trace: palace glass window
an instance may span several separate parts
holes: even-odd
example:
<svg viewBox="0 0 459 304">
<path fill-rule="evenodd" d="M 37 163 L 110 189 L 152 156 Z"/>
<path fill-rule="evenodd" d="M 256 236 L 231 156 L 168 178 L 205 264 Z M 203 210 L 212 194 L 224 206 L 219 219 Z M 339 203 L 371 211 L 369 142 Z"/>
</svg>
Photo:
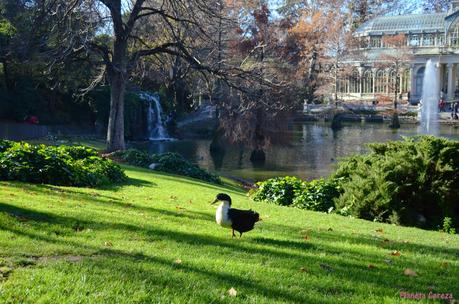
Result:
<svg viewBox="0 0 459 304">
<path fill-rule="evenodd" d="M 347 79 L 341 79 L 337 81 L 338 86 L 338 90 L 337 91 L 341 93 L 348 93 L 349 87 L 349 80 Z"/>
<path fill-rule="evenodd" d="M 451 27 L 448 33 L 448 44 L 451 46 L 459 46 L 459 22 L 457 21 L 455 21 Z"/>
<path fill-rule="evenodd" d="M 350 86 L 350 93 L 359 93 L 360 91 L 360 81 L 359 72 L 356 70 L 354 70 L 352 74 L 349 78 Z"/>
<path fill-rule="evenodd" d="M 415 78 L 415 84 L 416 90 L 415 94 L 419 96 L 422 94 L 423 82 L 425 70 L 425 67 L 421 67 L 417 72 Z"/>
<path fill-rule="evenodd" d="M 410 86 L 410 72 L 409 70 L 405 70 L 402 74 L 402 81 L 403 79 L 401 86 L 401 93 L 405 93 L 409 91 L 408 90 Z"/>
<path fill-rule="evenodd" d="M 380 48 L 381 46 L 381 37 L 377 36 L 374 36 L 370 38 L 370 47 L 375 48 Z"/>
<path fill-rule="evenodd" d="M 435 37 L 437 38 L 436 45 L 439 46 L 443 46 L 444 44 L 444 34 L 439 34 Z"/>
<path fill-rule="evenodd" d="M 371 70 L 366 70 L 363 76 L 363 93 L 373 93 L 373 74 Z"/>
<path fill-rule="evenodd" d="M 397 86 L 398 83 L 397 74 L 395 70 L 391 70 L 389 74 L 388 75 L 388 90 L 386 90 L 390 93 L 396 93 L 394 92 L 398 89 Z"/>
<path fill-rule="evenodd" d="M 382 93 L 385 91 L 386 77 L 386 76 L 383 70 L 378 70 L 376 73 L 375 94 L 376 93 Z"/>
<path fill-rule="evenodd" d="M 418 35 L 411 35 L 409 39 L 409 45 L 412 46 L 419 46 L 420 44 L 420 36 Z"/>
<path fill-rule="evenodd" d="M 435 39 L 434 35 L 430 34 L 425 34 L 423 37 L 423 41 L 422 45 L 425 46 L 431 46 L 435 45 Z"/>
</svg>

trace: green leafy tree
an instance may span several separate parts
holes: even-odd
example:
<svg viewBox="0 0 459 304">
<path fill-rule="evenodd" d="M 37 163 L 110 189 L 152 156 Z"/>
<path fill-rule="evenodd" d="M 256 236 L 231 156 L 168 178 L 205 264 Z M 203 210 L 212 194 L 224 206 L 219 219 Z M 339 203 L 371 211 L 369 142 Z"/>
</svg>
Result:
<svg viewBox="0 0 459 304">
<path fill-rule="evenodd" d="M 11 82 L 9 68 L 9 62 L 11 55 L 12 50 L 11 49 L 11 41 L 17 31 L 15 27 L 11 23 L 10 21 L 4 18 L 5 10 L 3 7 L 0 7 L 0 62 L 2 63 L 2 67 L 4 79 L 5 87 L 9 89 L 11 86 Z"/>
</svg>

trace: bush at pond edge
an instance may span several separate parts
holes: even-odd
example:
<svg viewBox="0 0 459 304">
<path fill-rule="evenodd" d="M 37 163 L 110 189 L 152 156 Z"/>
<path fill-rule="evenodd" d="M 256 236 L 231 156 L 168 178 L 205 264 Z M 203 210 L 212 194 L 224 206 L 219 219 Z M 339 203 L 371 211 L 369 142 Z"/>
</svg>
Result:
<svg viewBox="0 0 459 304">
<path fill-rule="evenodd" d="M 17 142 L 0 140 L 0 180 L 14 180 L 35 183 L 41 183 L 68 186 L 83 186 L 96 187 L 125 181 L 127 178 L 120 166 L 112 161 L 99 156 L 96 151 L 90 148 L 79 146 L 57 146 L 35 145 L 23 142 Z"/>
</svg>

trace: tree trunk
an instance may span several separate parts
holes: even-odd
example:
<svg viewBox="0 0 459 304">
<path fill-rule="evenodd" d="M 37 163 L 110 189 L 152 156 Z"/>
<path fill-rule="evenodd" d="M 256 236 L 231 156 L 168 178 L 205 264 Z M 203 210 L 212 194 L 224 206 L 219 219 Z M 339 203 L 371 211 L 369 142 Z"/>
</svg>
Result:
<svg viewBox="0 0 459 304">
<path fill-rule="evenodd" d="M 399 117 L 397 112 L 394 112 L 393 116 L 392 114 L 391 122 L 389 126 L 389 127 L 393 129 L 397 129 L 400 128 L 400 124 Z"/>
<path fill-rule="evenodd" d="M 258 165 L 262 165 L 264 164 L 266 159 L 266 155 L 264 149 L 265 141 L 265 137 L 263 133 L 262 124 L 262 122 L 264 119 L 262 111 L 264 111 L 260 108 L 257 109 L 256 121 L 256 125 L 254 134 L 253 143 L 254 148 L 253 149 L 250 157 L 250 161 L 254 164 Z"/>
<path fill-rule="evenodd" d="M 110 152 L 125 149 L 124 128 L 124 102 L 125 88 L 126 84 L 125 81 L 120 73 L 115 73 L 110 77 L 112 78 L 110 82 L 111 90 L 110 110 L 107 134 L 107 151 Z"/>
<path fill-rule="evenodd" d="M 338 130 L 342 128 L 342 118 L 340 114 L 341 113 L 334 113 L 333 116 L 332 120 L 331 125 L 332 130 Z"/>
<path fill-rule="evenodd" d="M 126 86 L 127 76 L 126 64 L 127 44 L 124 40 L 115 40 L 114 51 L 112 62 L 112 65 L 109 70 L 109 78 L 111 90 L 110 110 L 107 134 L 107 152 L 111 152 L 125 149 L 124 128 L 124 99 Z"/>
<path fill-rule="evenodd" d="M 398 113 L 398 109 L 397 111 L 398 105 L 398 92 L 399 88 L 398 83 L 399 74 L 397 72 L 395 80 L 395 87 L 394 92 L 395 90 L 394 97 L 393 105 L 394 109 L 394 112 L 392 116 L 391 122 L 389 126 L 391 128 L 396 129 L 400 128 L 400 123 Z"/>
</svg>

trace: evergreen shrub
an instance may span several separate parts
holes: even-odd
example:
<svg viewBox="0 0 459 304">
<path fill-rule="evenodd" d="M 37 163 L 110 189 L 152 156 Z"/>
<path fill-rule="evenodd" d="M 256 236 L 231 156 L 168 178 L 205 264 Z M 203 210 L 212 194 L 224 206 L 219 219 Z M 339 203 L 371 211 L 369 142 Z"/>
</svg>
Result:
<svg viewBox="0 0 459 304">
<path fill-rule="evenodd" d="M 0 180 L 16 180 L 26 182 L 70 186 L 83 186 L 96 187 L 125 181 L 127 178 L 120 166 L 112 161 L 99 156 L 95 150 L 81 146 L 57 146 L 35 145 L 24 142 L 3 141 L 0 141 Z"/>
</svg>

